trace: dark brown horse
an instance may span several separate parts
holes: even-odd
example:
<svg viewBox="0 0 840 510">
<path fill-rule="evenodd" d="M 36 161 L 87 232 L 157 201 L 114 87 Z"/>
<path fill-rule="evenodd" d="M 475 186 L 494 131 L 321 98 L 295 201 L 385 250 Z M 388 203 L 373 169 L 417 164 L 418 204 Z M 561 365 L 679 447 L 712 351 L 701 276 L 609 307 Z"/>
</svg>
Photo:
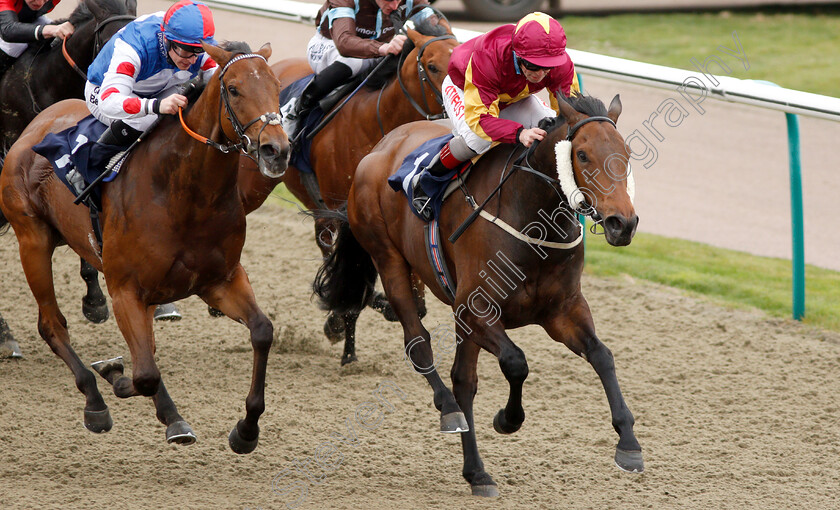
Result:
<svg viewBox="0 0 840 510">
<path fill-rule="evenodd" d="M 620 392 L 611 351 L 597 338 L 588 305 L 581 292 L 580 282 L 584 258 L 581 228 L 570 202 L 602 223 L 608 243 L 618 246 L 629 244 L 639 221 L 628 195 L 629 150 L 614 125 L 622 108 L 616 95 L 608 111 L 600 101 L 589 97 L 560 102 L 561 117 L 547 121 L 549 134 L 520 165 L 511 165 L 511 158 L 524 150 L 503 144 L 482 157 L 472 169 L 463 187 L 479 204 L 491 197 L 483 212 L 485 219 L 476 219 L 455 243 L 443 241 L 445 260 L 455 284 L 454 301 L 437 284 L 424 249 L 423 223 L 409 211 L 406 199 L 390 189 L 385 180 L 399 167 L 404 158 L 424 141 L 446 133 L 448 129 L 428 122 L 413 123 L 394 130 L 360 163 L 347 203 L 348 222 L 339 232 L 334 253 L 320 270 L 314 289 L 330 309 L 338 313 L 358 312 L 370 295 L 372 282 L 378 270 L 386 293 L 404 329 L 406 353 L 415 370 L 425 375 L 434 389 L 434 403 L 444 416 L 463 410 L 469 430 L 462 435 L 464 455 L 463 475 L 476 495 L 491 496 L 498 494 L 495 482 L 485 470 L 477 449 L 472 404 L 477 388 L 477 357 L 482 348 L 495 355 L 510 386 L 509 400 L 494 418 L 494 430 L 506 434 L 516 432 L 524 421 L 521 390 L 529 369 L 523 351 L 504 333 L 508 329 L 538 323 L 551 337 L 591 363 L 603 384 L 619 440 L 614 460 L 622 470 L 642 471 L 641 448 L 633 433 L 634 419 Z M 452 307 L 456 321 L 456 353 L 451 375 L 455 398 L 438 377 L 429 333 L 419 319 L 411 288 L 410 273 L 418 275 L 440 299 Z M 474 211 L 460 195 L 443 204 L 440 221 L 441 239 L 447 239 Z"/>
<path fill-rule="evenodd" d="M 45 110 L 30 124 L 8 153 L 0 179 L 0 226 L 8 219 L 18 238 L 23 269 L 39 308 L 38 331 L 54 352 L 70 367 L 80 391 L 86 396 L 85 427 L 96 432 L 108 431 L 113 424 L 92 372 L 86 368 L 70 346 L 66 322 L 56 303 L 50 257 L 57 246 L 65 243 L 104 274 L 118 325 L 130 349 L 133 377 L 124 377 L 122 363 L 114 361 L 97 364 L 97 371 L 111 383 L 117 397 L 153 396 L 159 420 L 167 426 L 167 440 L 190 444 L 196 438 L 169 398 L 156 365 L 152 316 L 154 305 L 196 295 L 250 329 L 254 356 L 252 382 L 246 401 L 246 415 L 229 434 L 230 447 L 237 453 L 248 453 L 256 447 L 259 433 L 258 420 L 263 411 L 266 364 L 274 326 L 256 304 L 249 280 L 239 261 L 245 237 L 245 215 L 236 186 L 240 148 L 259 161 L 259 170 L 269 178 L 282 174 L 288 162 L 289 143 L 279 124 L 278 103 L 279 86 L 266 61 L 272 51 L 268 45 L 253 54 L 245 43 L 230 43 L 226 48 L 204 46 L 220 68 L 184 117 L 186 126 L 209 139 L 208 144 L 196 140 L 171 116 L 164 118 L 153 134 L 128 157 L 118 178 L 103 188 L 103 248 L 99 251 L 85 206 L 73 205 L 73 196 L 55 176 L 49 162 L 30 149 L 48 133 L 68 128 L 89 113 L 82 100 L 65 100 Z"/>
<path fill-rule="evenodd" d="M 437 17 L 438 24 L 417 23 L 417 30 L 407 30 L 408 39 L 395 76 L 387 80 L 378 89 L 362 88 L 313 139 L 311 158 L 323 204 L 317 203 L 306 189 L 302 173 L 291 165 L 282 180 L 290 191 L 309 209 L 338 208 L 346 201 L 356 166 L 384 135 L 400 125 L 442 112 L 439 95 L 442 82 L 446 75 L 451 53 L 457 43 L 445 18 Z M 252 162 L 243 158 L 239 184 L 245 209 L 249 212 L 260 206 L 281 180 L 265 178 L 252 170 Z M 343 332 L 345 343 L 341 365 L 356 360 L 353 326 L 347 327 L 343 324 L 345 317 L 331 316 L 325 325 L 327 336 L 334 342 L 340 341 Z M 285 87 L 312 72 L 305 59 L 286 59 L 271 67 Z M 325 257 L 329 251 L 335 229 L 332 220 L 322 217 L 315 220 L 315 239 Z M 384 299 L 375 299 L 375 309 L 390 309 Z M 420 113 L 414 105 L 419 106 L 425 113 Z M 417 298 L 422 300 L 422 290 Z M 421 312 L 425 308 L 421 300 Z M 397 320 L 392 314 L 389 320 Z"/>
<path fill-rule="evenodd" d="M 0 147 L 3 153 L 15 142 L 28 124 L 45 108 L 61 100 L 83 97 L 87 69 L 103 45 L 118 31 L 136 17 L 136 0 L 82 0 L 67 19 L 76 27 L 75 33 L 62 44 L 56 44 L 54 39 L 31 45 L 0 78 Z M 84 316 L 93 322 L 102 322 L 108 318 L 108 310 L 105 298 L 98 281 L 97 273 L 83 258 L 80 273 L 87 285 L 87 292 L 82 301 Z M 0 327 L 0 357 L 3 357 L 4 335 Z"/>
</svg>

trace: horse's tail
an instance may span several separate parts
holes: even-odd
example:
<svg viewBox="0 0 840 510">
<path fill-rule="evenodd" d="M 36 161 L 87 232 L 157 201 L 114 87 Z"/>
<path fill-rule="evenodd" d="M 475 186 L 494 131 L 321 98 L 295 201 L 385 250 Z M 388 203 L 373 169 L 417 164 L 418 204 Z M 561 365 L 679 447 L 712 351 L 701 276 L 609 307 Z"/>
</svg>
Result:
<svg viewBox="0 0 840 510">
<path fill-rule="evenodd" d="M 353 234 L 344 214 L 331 252 L 317 272 L 313 285 L 313 291 L 320 299 L 323 308 L 339 314 L 360 312 L 369 302 L 373 295 L 377 273 L 371 257 L 364 249 Z"/>
</svg>

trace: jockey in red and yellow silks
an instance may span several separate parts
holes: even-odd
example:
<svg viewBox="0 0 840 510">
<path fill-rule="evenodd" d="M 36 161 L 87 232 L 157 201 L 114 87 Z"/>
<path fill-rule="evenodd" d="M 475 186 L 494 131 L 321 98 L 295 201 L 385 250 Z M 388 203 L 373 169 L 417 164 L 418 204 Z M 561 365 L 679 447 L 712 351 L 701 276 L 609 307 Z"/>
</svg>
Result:
<svg viewBox="0 0 840 510">
<path fill-rule="evenodd" d="M 573 65 L 566 51 L 566 35 L 560 23 L 544 13 L 536 12 L 523 17 L 516 25 L 504 25 L 460 45 L 453 52 L 442 88 L 444 107 L 452 123 L 455 136 L 430 163 L 426 170 L 437 176 L 443 175 L 465 161 L 488 150 L 496 143 L 521 143 L 527 147 L 547 134 L 536 126 L 543 117 L 558 115 L 559 111 L 555 93 L 560 92 L 566 96 L 579 94 L 579 89 Z M 424 215 L 428 199 L 420 187 L 415 187 L 413 200 L 417 209 Z M 550 107 L 533 94 L 547 88 L 550 96 Z"/>
</svg>

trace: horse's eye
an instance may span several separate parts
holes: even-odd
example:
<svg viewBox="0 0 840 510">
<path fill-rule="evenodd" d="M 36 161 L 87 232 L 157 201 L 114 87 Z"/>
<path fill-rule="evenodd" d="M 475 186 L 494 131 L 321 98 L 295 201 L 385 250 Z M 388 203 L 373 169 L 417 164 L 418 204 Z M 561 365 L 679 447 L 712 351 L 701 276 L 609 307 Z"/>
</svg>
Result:
<svg viewBox="0 0 840 510">
<path fill-rule="evenodd" d="M 584 151 L 579 151 L 578 150 L 577 155 L 578 158 L 581 163 L 586 163 L 588 160 L 586 155 Z"/>
<path fill-rule="evenodd" d="M 239 93 L 237 88 L 233 85 L 230 85 L 227 87 L 230 94 L 230 95 L 235 97 L 239 96 Z"/>
<path fill-rule="evenodd" d="M 435 74 L 439 73 L 439 69 L 433 64 L 429 64 L 428 68 L 430 72 L 435 73 Z"/>
</svg>

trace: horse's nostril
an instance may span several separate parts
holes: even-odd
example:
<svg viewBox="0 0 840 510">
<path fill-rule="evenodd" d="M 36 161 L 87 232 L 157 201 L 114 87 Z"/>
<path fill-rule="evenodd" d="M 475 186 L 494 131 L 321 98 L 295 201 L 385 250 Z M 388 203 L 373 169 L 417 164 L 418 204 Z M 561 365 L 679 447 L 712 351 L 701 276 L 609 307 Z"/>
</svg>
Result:
<svg viewBox="0 0 840 510">
<path fill-rule="evenodd" d="M 604 222 L 605 229 L 615 233 L 619 233 L 623 231 L 626 222 L 623 217 L 616 215 L 610 215 Z"/>
<path fill-rule="evenodd" d="M 261 157 L 268 160 L 275 159 L 278 155 L 278 151 L 274 144 L 264 144 L 260 146 L 259 151 Z"/>
</svg>

